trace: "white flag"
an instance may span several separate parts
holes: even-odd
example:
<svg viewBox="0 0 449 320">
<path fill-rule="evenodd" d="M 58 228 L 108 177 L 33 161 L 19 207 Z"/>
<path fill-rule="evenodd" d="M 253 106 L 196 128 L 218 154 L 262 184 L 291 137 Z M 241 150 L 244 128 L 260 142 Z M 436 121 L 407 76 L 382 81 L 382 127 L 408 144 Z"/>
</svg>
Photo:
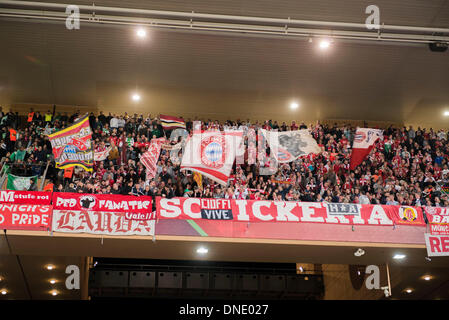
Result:
<svg viewBox="0 0 449 320">
<path fill-rule="evenodd" d="M 302 156 L 306 156 L 311 153 L 319 154 L 322 150 L 307 129 L 280 132 L 276 131 L 269 131 L 262 129 L 260 129 L 262 133 L 265 137 L 270 147 L 271 151 L 274 155 L 277 161 L 281 163 L 285 163 L 293 161 Z"/>
</svg>

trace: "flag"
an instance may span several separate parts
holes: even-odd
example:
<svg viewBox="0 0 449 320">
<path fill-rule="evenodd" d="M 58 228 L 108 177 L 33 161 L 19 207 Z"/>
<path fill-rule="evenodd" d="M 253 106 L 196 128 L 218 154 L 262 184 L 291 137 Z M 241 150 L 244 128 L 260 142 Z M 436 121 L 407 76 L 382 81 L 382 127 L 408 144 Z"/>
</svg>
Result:
<svg viewBox="0 0 449 320">
<path fill-rule="evenodd" d="M 270 149 L 277 161 L 281 163 L 287 163 L 295 160 L 302 156 L 306 156 L 312 153 L 316 154 L 321 153 L 321 149 L 315 140 L 307 129 L 280 132 L 276 131 L 269 131 L 262 129 L 260 129 L 267 141 L 270 147 Z"/>
<path fill-rule="evenodd" d="M 94 161 L 102 161 L 106 160 L 106 159 L 109 155 L 109 154 L 112 149 L 112 147 L 109 147 L 102 151 L 94 152 Z"/>
<path fill-rule="evenodd" d="M 357 128 L 353 144 L 350 162 L 350 170 L 354 170 L 357 166 L 363 162 L 363 161 L 368 155 L 372 149 L 375 143 L 378 139 L 383 137 L 383 131 L 378 129 L 364 128 Z"/>
<path fill-rule="evenodd" d="M 147 152 L 146 152 L 141 156 L 140 161 L 146 168 L 146 178 L 147 180 L 151 180 L 156 174 L 157 166 L 157 162 L 159 158 L 161 150 L 161 147 L 164 142 L 166 142 L 166 138 L 158 138 L 156 139 L 152 139 L 149 147 Z"/>
<path fill-rule="evenodd" d="M 24 191 L 29 190 L 31 184 L 30 180 L 34 180 L 34 183 L 37 183 L 37 176 L 23 177 L 17 176 L 10 174 L 8 174 L 7 186 L 7 190 L 13 190 Z"/>
<path fill-rule="evenodd" d="M 202 178 L 201 174 L 197 172 L 193 172 L 193 178 L 194 180 L 197 184 L 200 190 L 203 190 L 202 182 Z"/>
<path fill-rule="evenodd" d="M 119 161 L 120 159 L 120 164 L 127 164 L 127 151 L 128 145 L 126 141 L 126 135 L 124 132 L 120 138 L 119 147 L 121 147 L 121 151 Z"/>
<path fill-rule="evenodd" d="M 181 166 L 181 170 L 188 170 L 199 173 L 223 185 L 227 184 L 229 177 L 236 155 L 237 151 L 242 139 L 243 131 L 208 131 L 204 132 L 196 132 L 186 140 L 186 147 L 182 159 Z"/>
<path fill-rule="evenodd" d="M 186 126 L 185 122 L 183 119 L 171 116 L 164 115 L 160 115 L 160 118 L 161 124 L 164 130 L 169 130 L 179 128 L 184 128 L 185 130 Z"/>
<path fill-rule="evenodd" d="M 87 171 L 93 171 L 93 164 L 94 156 L 92 138 L 92 132 L 89 123 L 88 113 L 85 116 L 81 118 L 71 126 L 65 129 L 59 131 L 52 134 L 48 135 L 51 143 L 56 164 L 56 168 L 63 169 L 70 167 L 79 166 L 83 168 Z"/>
</svg>

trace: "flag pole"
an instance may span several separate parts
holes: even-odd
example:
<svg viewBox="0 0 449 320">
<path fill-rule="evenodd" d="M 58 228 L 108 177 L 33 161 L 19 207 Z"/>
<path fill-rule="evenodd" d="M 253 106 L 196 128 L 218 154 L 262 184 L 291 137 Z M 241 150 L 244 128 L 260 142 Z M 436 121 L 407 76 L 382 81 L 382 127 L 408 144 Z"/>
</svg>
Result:
<svg viewBox="0 0 449 320">
<path fill-rule="evenodd" d="M 47 163 L 46 168 L 42 177 L 41 183 L 39 189 L 37 190 L 41 191 L 43 190 L 46 176 L 50 162 L 51 161 L 47 161 Z"/>
</svg>

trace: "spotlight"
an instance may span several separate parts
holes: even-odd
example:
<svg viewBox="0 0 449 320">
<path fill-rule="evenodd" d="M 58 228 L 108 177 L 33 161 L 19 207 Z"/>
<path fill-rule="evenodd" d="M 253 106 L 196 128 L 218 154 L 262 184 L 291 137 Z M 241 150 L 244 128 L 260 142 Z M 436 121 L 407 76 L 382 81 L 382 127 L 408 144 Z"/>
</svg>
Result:
<svg viewBox="0 0 449 320">
<path fill-rule="evenodd" d="M 429 281 L 433 278 L 429 275 L 425 275 L 424 277 L 423 275 L 423 279 L 426 281 Z"/>
<path fill-rule="evenodd" d="M 447 117 L 448 115 L 449 117 L 449 111 L 446 111 L 442 114 Z"/>
<path fill-rule="evenodd" d="M 208 249 L 203 247 L 198 248 L 196 251 L 198 254 L 206 254 L 208 253 Z"/>
<path fill-rule="evenodd" d="M 147 34 L 145 29 L 141 28 L 139 28 L 136 33 L 139 38 L 145 38 Z"/>
<path fill-rule="evenodd" d="M 360 248 L 358 249 L 354 252 L 354 255 L 357 257 L 363 256 L 365 253 L 366 252 L 362 249 Z"/>
<path fill-rule="evenodd" d="M 139 94 L 136 93 L 132 95 L 132 100 L 137 102 L 138 100 L 139 102 L 141 98 Z"/>
<path fill-rule="evenodd" d="M 52 294 L 50 295 L 57 296 L 58 294 L 59 293 L 55 290 L 54 290 L 50 292 Z"/>
<path fill-rule="evenodd" d="M 393 259 L 400 260 L 404 259 L 406 256 L 407 255 L 401 254 L 395 254 L 393 257 Z"/>
<path fill-rule="evenodd" d="M 6 295 L 7 293 L 7 292 L 4 288 L 1 292 L 2 295 Z"/>
<path fill-rule="evenodd" d="M 413 290 L 411 289 L 406 289 L 405 292 L 409 294 L 413 292 Z"/>
<path fill-rule="evenodd" d="M 291 102 L 290 104 L 290 108 L 293 109 L 297 109 L 299 106 L 298 102 L 294 101 L 296 102 Z"/>
<path fill-rule="evenodd" d="M 52 265 L 48 265 L 46 268 L 49 270 L 53 270 L 55 267 Z"/>
<path fill-rule="evenodd" d="M 51 280 L 50 281 L 51 284 L 55 284 L 56 282 L 57 281 L 53 279 Z"/>
<path fill-rule="evenodd" d="M 319 44 L 320 49 L 325 50 L 329 48 L 331 44 L 331 42 L 330 41 L 326 39 L 322 39 Z"/>
</svg>

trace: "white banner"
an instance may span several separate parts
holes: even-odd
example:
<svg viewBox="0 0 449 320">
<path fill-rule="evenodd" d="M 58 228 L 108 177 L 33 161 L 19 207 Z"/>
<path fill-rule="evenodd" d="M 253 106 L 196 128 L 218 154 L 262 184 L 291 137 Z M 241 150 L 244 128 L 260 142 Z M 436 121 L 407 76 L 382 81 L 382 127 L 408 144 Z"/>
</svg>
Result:
<svg viewBox="0 0 449 320">
<path fill-rule="evenodd" d="M 85 233 L 120 236 L 129 235 L 152 236 L 155 234 L 155 221 L 151 219 L 132 219 L 127 219 L 131 216 L 123 212 L 84 211 L 62 210 L 53 210 L 53 217 L 52 230 L 56 232 L 75 233 Z"/>
<path fill-rule="evenodd" d="M 109 155 L 109 154 L 112 149 L 113 148 L 109 147 L 108 148 L 102 151 L 96 152 L 94 154 L 94 161 L 102 161 L 106 160 L 106 159 Z"/>
</svg>

